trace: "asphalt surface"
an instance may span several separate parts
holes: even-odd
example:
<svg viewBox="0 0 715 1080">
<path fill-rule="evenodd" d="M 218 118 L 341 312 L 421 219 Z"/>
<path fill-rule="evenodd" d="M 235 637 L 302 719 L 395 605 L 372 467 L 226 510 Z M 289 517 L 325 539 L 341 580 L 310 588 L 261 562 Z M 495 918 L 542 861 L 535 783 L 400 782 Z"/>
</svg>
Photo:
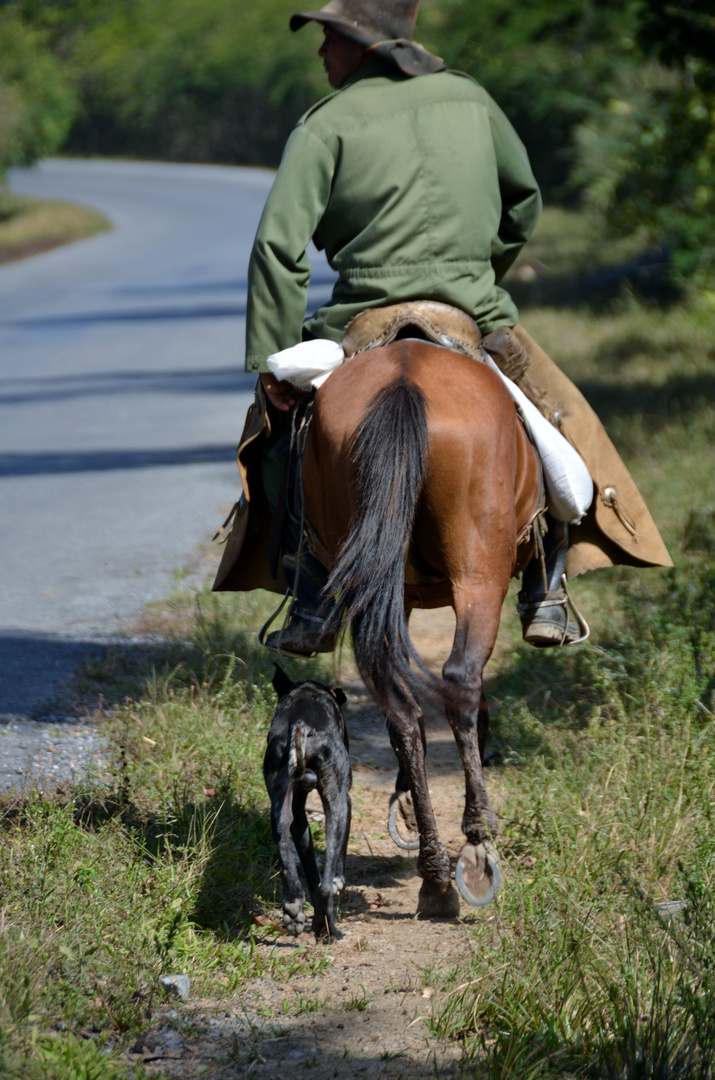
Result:
<svg viewBox="0 0 715 1080">
<path fill-rule="evenodd" d="M 252 240 L 273 175 L 268 171 L 204 166 L 52 160 L 30 170 L 13 170 L 10 180 L 13 191 L 96 207 L 113 221 L 113 231 L 0 269 L 0 719 L 11 725 L 54 716 L 56 692 L 86 654 L 123 635 L 146 603 L 165 595 L 196 548 L 211 536 L 239 492 L 234 450 L 255 379 L 242 372 L 247 268 Z M 331 274 L 325 262 L 316 259 L 309 308 L 329 296 Z"/>
</svg>

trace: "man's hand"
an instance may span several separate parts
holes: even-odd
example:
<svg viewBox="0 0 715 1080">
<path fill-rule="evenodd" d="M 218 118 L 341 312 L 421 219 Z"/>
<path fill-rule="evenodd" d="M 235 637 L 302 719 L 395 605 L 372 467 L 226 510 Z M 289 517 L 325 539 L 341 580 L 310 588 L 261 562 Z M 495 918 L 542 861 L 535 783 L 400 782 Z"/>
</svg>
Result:
<svg viewBox="0 0 715 1080">
<path fill-rule="evenodd" d="M 286 381 L 278 381 L 272 373 L 261 373 L 260 378 L 265 394 L 273 406 L 281 411 L 289 411 L 296 403 L 299 397 L 303 396 L 306 392 Z"/>
</svg>

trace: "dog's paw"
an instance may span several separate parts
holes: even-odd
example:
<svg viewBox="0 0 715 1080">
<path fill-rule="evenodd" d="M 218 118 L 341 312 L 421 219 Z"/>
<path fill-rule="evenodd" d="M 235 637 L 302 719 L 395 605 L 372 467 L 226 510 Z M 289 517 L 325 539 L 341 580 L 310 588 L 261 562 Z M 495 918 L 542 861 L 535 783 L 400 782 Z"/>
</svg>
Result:
<svg viewBox="0 0 715 1080">
<path fill-rule="evenodd" d="M 338 896 L 344 890 L 345 886 L 345 879 L 341 876 L 338 875 L 334 877 L 332 885 L 332 891 L 334 896 Z"/>
<path fill-rule="evenodd" d="M 283 913 L 283 925 L 289 935 L 294 936 L 300 935 L 305 929 L 306 923 L 306 919 L 302 904 L 302 900 L 284 904 Z"/>
<path fill-rule="evenodd" d="M 333 921 L 332 927 L 326 918 L 321 919 L 314 919 L 312 927 L 315 936 L 318 941 L 322 940 L 328 943 L 336 941 L 342 940 L 344 935 L 337 927 Z"/>
</svg>

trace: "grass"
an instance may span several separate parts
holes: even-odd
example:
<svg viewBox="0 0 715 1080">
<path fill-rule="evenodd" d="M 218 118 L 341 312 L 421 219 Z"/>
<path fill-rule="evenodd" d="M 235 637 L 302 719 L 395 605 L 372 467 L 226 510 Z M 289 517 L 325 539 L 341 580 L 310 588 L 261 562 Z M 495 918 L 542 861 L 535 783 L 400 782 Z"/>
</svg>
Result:
<svg viewBox="0 0 715 1080">
<path fill-rule="evenodd" d="M 283 1003 L 283 1012 L 298 1015 L 304 1014 L 309 1015 L 313 1013 L 322 1011 L 328 1009 L 328 1000 L 327 996 L 311 998 L 299 993 L 294 1000 L 286 998 Z"/>
<path fill-rule="evenodd" d="M 709 1076 L 715 1043 L 715 1015 L 712 1008 L 714 941 L 712 915 L 715 857 L 711 825 L 714 792 L 715 727 L 701 700 L 712 692 L 713 628 L 712 573 L 708 574 L 700 598 L 710 621 L 688 640 L 653 609 L 633 619 L 632 637 L 618 636 L 607 646 L 547 662 L 541 675 L 531 674 L 527 660 L 510 686 L 515 696 L 504 701 L 496 729 L 508 762 L 497 786 L 504 817 L 500 844 L 506 885 L 496 911 L 475 926 L 475 962 L 458 975 L 449 1003 L 434 1023 L 441 1035 L 461 1038 L 482 1073 L 485 1057 L 489 1076 Z M 682 909 L 670 918 L 665 901 L 682 900 Z"/>
<path fill-rule="evenodd" d="M 712 494 L 715 370 L 715 311 L 706 296 L 658 307 L 626 289 L 614 300 L 545 307 L 522 300 L 522 322 L 587 393 L 635 475 L 676 561 L 674 571 L 611 570 L 576 582 L 573 588 L 596 630 L 590 644 L 572 652 L 539 656 L 520 646 L 513 616 L 507 614 L 507 646 L 493 684 L 493 743 L 502 751 L 503 768 L 490 775 L 490 789 L 502 821 L 500 844 L 505 887 L 495 908 L 475 921 L 472 960 L 443 980 L 449 998 L 430 1022 L 438 1035 L 462 1041 L 469 1075 L 493 1078 L 521 1077 L 709 1078 L 715 1061 L 715 842 L 712 825 L 715 796 L 715 513 Z M 579 223 L 565 240 L 568 270 L 573 270 Z"/>
<path fill-rule="evenodd" d="M 373 998 L 366 990 L 364 985 L 360 984 L 360 993 L 355 994 L 345 1003 L 343 1007 L 345 1011 L 353 1011 L 362 1012 L 368 1009 Z"/>
<path fill-rule="evenodd" d="M 621 581 L 619 623 L 602 624 L 597 645 L 540 659 L 515 648 L 492 692 L 500 698 L 493 730 L 505 764 L 489 783 L 503 821 L 500 848 L 505 884 L 496 908 L 475 922 L 472 961 L 447 979 L 448 1002 L 431 1020 L 436 1034 L 461 1040 L 475 1076 L 710 1077 L 715 1053 L 715 924 L 712 919 L 715 891 L 715 845 L 711 827 L 715 794 L 715 573 L 709 559 L 691 557 L 687 565 L 662 575 L 648 589 Z"/>
<path fill-rule="evenodd" d="M 40 200 L 12 194 L 0 186 L 0 264 L 21 259 L 82 239 L 111 228 L 111 223 L 97 211 L 65 202 Z"/>
<path fill-rule="evenodd" d="M 677 563 L 674 571 L 605 570 L 575 583 L 573 590 L 595 629 L 591 644 L 553 656 L 523 648 L 512 609 L 506 608 L 498 663 L 492 673 L 493 736 L 503 763 L 487 780 L 503 825 L 500 841 L 504 886 L 498 904 L 473 918 L 474 944 L 461 970 L 429 973 L 449 994 L 430 1020 L 436 1032 L 464 1047 L 466 1076 L 500 1077 L 708 1078 L 715 1058 L 715 842 L 711 825 L 715 803 L 715 503 L 712 496 L 715 369 L 715 312 L 704 297 L 657 306 L 626 288 L 617 295 L 566 300 L 552 282 L 551 306 L 543 307 L 538 284 L 521 298 L 523 323 L 587 392 L 633 471 Z M 113 763 L 111 774 L 65 791 L 4 801 L 0 818 L 0 1075 L 33 1079 L 114 1077 L 121 1049 L 147 1025 L 159 999 L 158 975 L 186 971 L 196 995 L 232 996 L 253 976 L 319 975 L 329 961 L 314 947 L 257 950 L 254 935 L 268 936 L 278 886 L 260 763 L 273 702 L 271 658 L 254 643 L 271 600 L 257 597 L 202 594 L 180 594 L 152 617 L 163 629 L 155 644 L 114 647 L 86 666 L 77 693 L 100 703 Z M 592 237 L 579 217 L 546 217 L 539 257 L 565 279 L 594 264 Z M 325 657 L 317 663 L 286 665 L 293 677 L 337 678 L 340 661 Z M 359 1012 L 370 1003 L 364 991 L 344 1006 Z M 319 996 L 301 1001 L 303 1010 L 323 1008 Z M 671 915 L 665 901 L 681 901 Z M 603 266 L 612 250 L 597 253 Z"/>
<path fill-rule="evenodd" d="M 101 693 L 108 718 L 105 729 L 115 764 L 108 782 L 89 782 L 68 792 L 6 800 L 0 824 L 0 1074 L 25 1076 L 29 1061 L 41 1071 L 46 1037 L 57 1047 L 79 1034 L 90 1037 L 98 1052 L 109 1037 L 117 1046 L 144 1028 L 160 998 L 159 975 L 185 971 L 191 978 L 193 994 L 231 995 L 251 976 L 319 975 L 329 962 L 322 952 L 303 947 L 266 953 L 255 949 L 256 919 L 274 907 L 276 896 L 276 872 L 261 767 L 266 730 L 274 704 L 271 663 L 244 628 L 262 614 L 248 597 L 207 597 L 195 615 L 192 636 L 141 649 L 115 649 L 86 667 L 82 689 Z"/>
</svg>

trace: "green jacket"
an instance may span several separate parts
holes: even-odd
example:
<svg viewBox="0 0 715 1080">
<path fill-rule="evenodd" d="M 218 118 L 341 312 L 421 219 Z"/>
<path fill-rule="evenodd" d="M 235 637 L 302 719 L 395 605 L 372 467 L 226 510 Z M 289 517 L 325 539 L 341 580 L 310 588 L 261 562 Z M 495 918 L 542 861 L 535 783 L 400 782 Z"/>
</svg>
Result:
<svg viewBox="0 0 715 1080">
<path fill-rule="evenodd" d="M 460 73 L 441 72 L 412 79 L 372 59 L 340 90 L 323 100 L 303 117 L 291 135 L 259 225 L 249 266 L 246 357 L 247 371 L 266 371 L 266 357 L 301 340 L 310 270 L 306 249 L 311 237 L 339 276 L 330 302 L 306 320 L 310 334 L 341 342 L 347 323 L 363 309 L 413 299 L 430 299 L 452 304 L 472 315 L 486 334 L 501 325 L 514 325 L 519 317 L 509 295 L 497 285 L 532 232 L 541 212 L 541 199 L 524 147 L 508 120 L 484 89 Z"/>
</svg>

